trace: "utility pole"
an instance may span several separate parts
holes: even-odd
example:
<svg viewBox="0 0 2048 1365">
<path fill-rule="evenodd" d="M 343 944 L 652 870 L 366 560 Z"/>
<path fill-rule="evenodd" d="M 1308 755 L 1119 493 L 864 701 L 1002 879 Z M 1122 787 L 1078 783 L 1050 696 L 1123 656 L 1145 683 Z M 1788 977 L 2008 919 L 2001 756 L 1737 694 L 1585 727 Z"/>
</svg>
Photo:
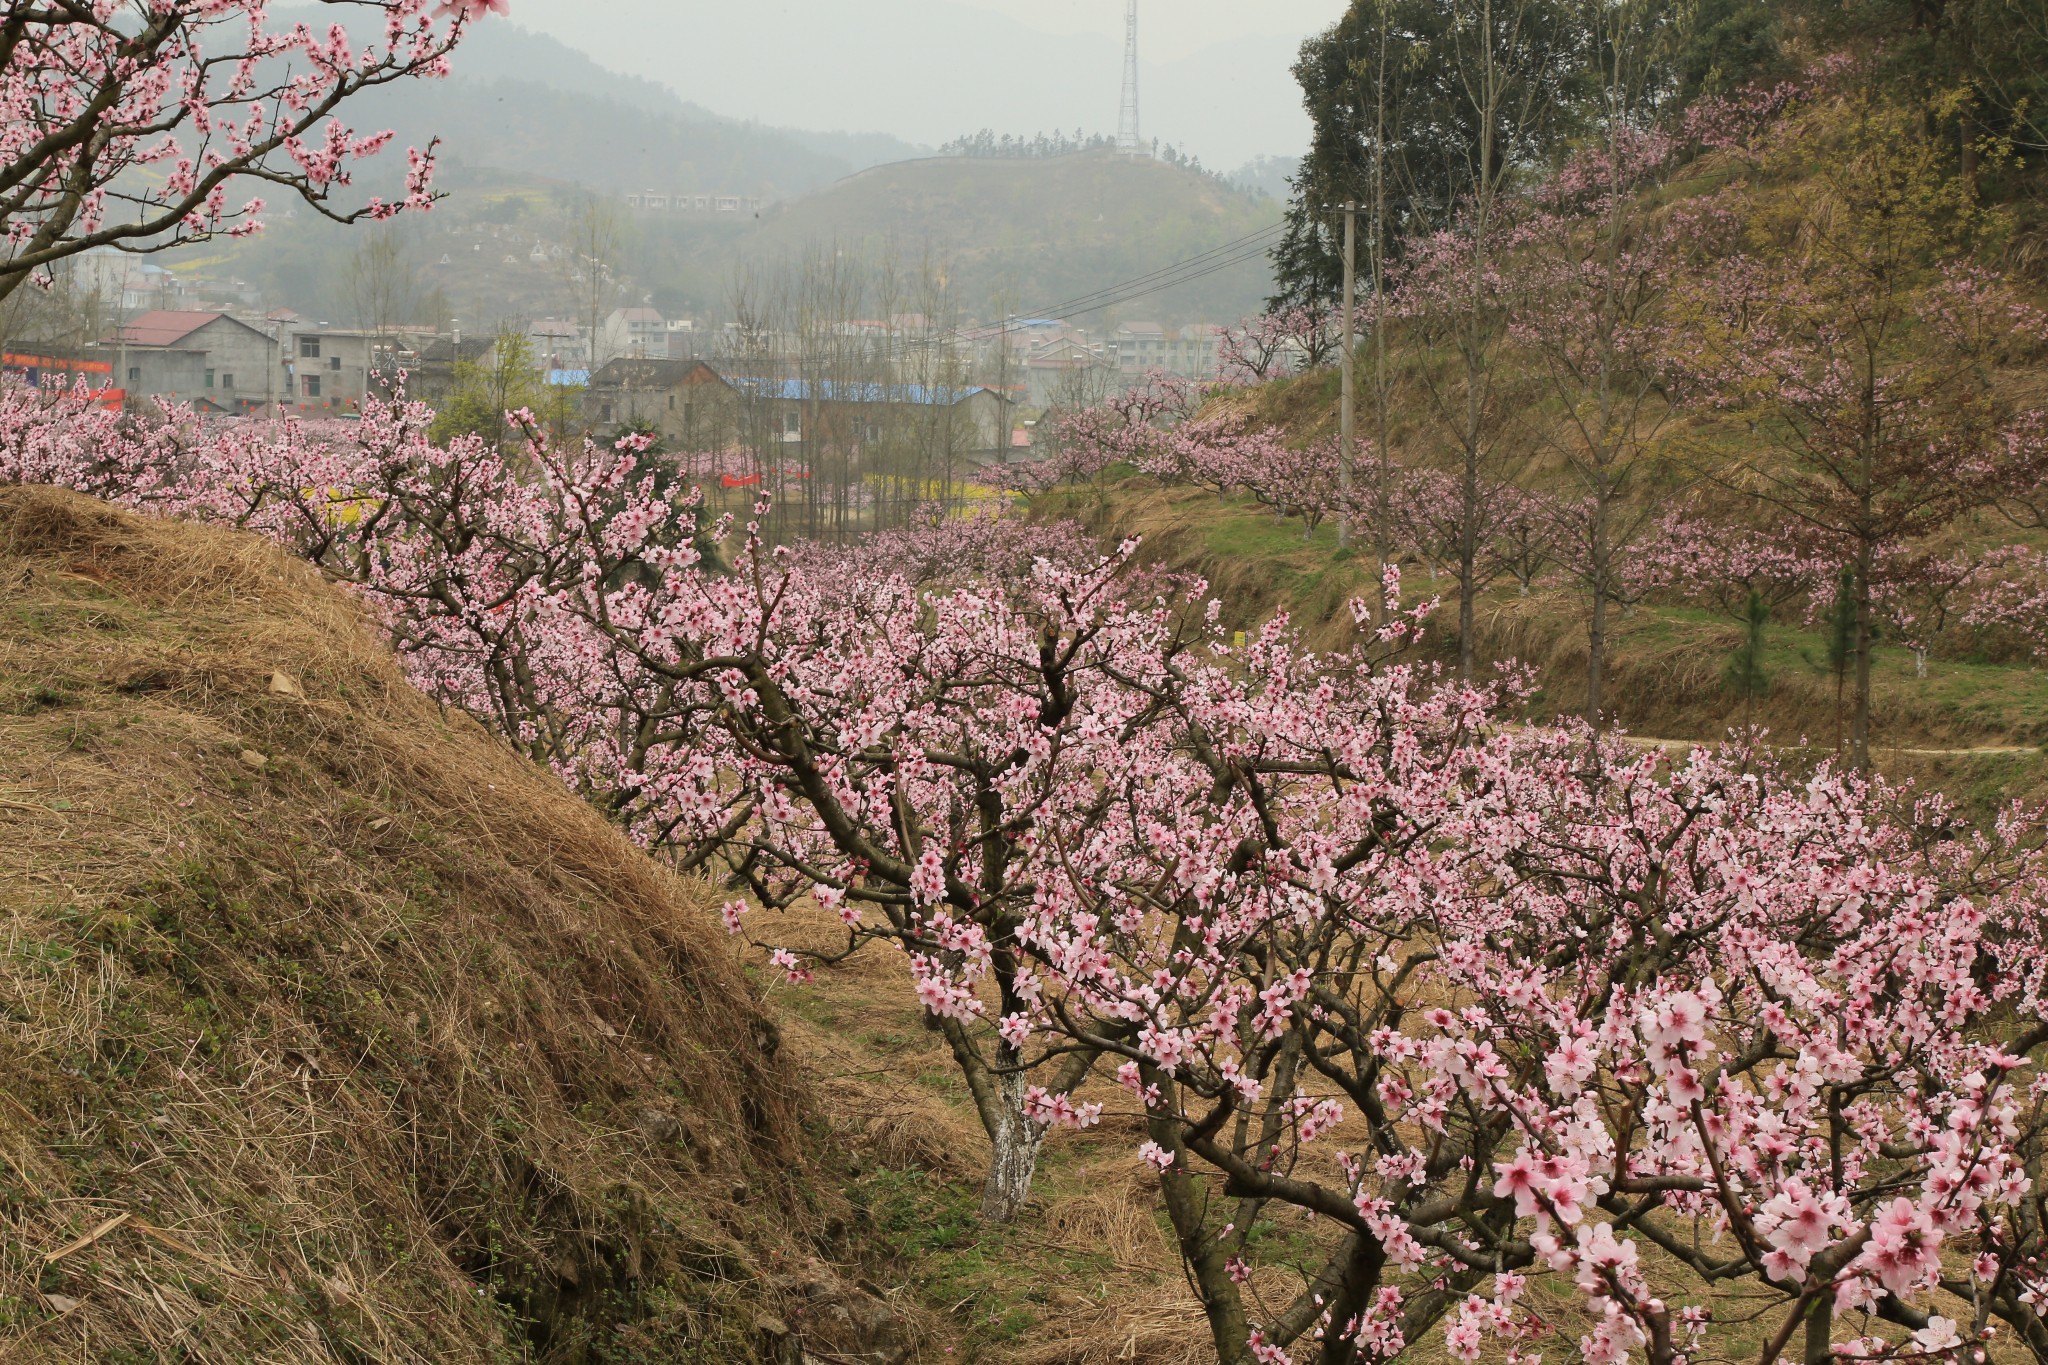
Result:
<svg viewBox="0 0 2048 1365">
<path fill-rule="evenodd" d="M 1340 513 L 1338 521 L 1338 539 L 1340 547 L 1349 547 L 1352 535 L 1350 508 L 1355 448 L 1355 362 L 1354 351 L 1357 202 L 1348 200 L 1344 205 L 1344 239 L 1339 466 Z"/>
</svg>

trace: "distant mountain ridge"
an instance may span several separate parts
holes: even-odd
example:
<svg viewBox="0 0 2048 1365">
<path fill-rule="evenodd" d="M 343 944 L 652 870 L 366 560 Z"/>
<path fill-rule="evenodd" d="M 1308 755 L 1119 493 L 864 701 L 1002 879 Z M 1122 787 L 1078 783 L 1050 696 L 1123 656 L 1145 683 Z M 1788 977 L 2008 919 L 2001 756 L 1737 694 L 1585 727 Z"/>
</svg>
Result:
<svg viewBox="0 0 2048 1365">
<path fill-rule="evenodd" d="M 506 24 L 479 27 L 450 79 L 385 87 L 350 105 L 350 122 L 359 129 L 394 128 L 399 148 L 440 139 L 442 210 L 401 225 L 420 272 L 419 289 L 442 294 L 441 310 L 481 327 L 497 319 L 558 314 L 571 306 L 558 268 L 533 264 L 532 251 L 560 241 L 584 191 L 618 205 L 628 226 L 624 271 L 635 292 L 674 316 L 720 317 L 741 267 L 773 268 L 778 261 L 823 243 L 895 256 L 908 269 L 928 258 L 947 269 L 959 308 L 982 319 L 1009 311 L 1040 311 L 1241 240 L 1279 220 L 1278 205 L 1182 167 L 1102 152 L 1032 161 L 944 157 L 885 135 L 791 131 L 719 118 L 650 80 L 619 75 L 559 42 Z M 288 210 L 258 239 L 216 244 L 200 260 L 203 277 L 252 279 L 270 300 L 325 318 L 353 316 L 342 267 L 358 248 L 350 231 Z M 1267 262 L 1254 246 L 1215 272 L 1077 319 L 1093 327 L 1125 316 L 1169 323 L 1232 320 L 1256 309 L 1269 288 Z M 740 213 L 651 212 L 626 206 L 628 193 L 732 195 L 763 202 Z M 371 162 L 352 195 L 387 194 L 404 160 L 396 149 Z"/>
<path fill-rule="evenodd" d="M 1025 0 L 1006 14 L 970 0 L 775 0 L 753 5 L 718 4 L 708 0 L 517 0 L 512 10 L 520 22 L 568 41 L 610 67 L 650 78 L 705 106 L 770 123 L 881 127 L 916 141 L 936 143 L 983 126 L 1028 137 L 1041 130 L 1115 127 L 1119 114 L 1124 48 L 1121 31 L 1058 32 L 1051 11 L 1086 9 L 1122 17 L 1118 0 Z M 1198 156 L 1210 167 L 1233 167 L 1260 153 L 1294 155 L 1306 151 L 1312 130 L 1291 70 L 1306 32 L 1294 19 L 1244 20 L 1233 37 L 1197 44 L 1166 38 L 1184 27 L 1174 16 L 1188 0 L 1140 0 L 1140 63 L 1143 134 Z M 1249 15 L 1276 8 L 1277 0 L 1244 3 L 1232 7 Z M 1341 0 L 1308 0 L 1336 19 Z M 1049 25 L 1027 21 L 1021 10 L 1047 11 Z"/>
<path fill-rule="evenodd" d="M 799 195 L 869 166 L 927 154 L 930 150 L 884 133 L 828 132 L 775 128 L 725 117 L 691 102 L 657 81 L 612 71 L 567 44 L 508 22 L 480 23 L 463 41 L 446 81 L 401 83 L 365 94 L 350 108 L 360 127 L 391 125 L 404 145 L 440 138 L 442 159 L 451 167 L 498 170 L 558 180 L 610 193 L 654 187 L 669 192 L 719 192 L 775 197 Z"/>
</svg>

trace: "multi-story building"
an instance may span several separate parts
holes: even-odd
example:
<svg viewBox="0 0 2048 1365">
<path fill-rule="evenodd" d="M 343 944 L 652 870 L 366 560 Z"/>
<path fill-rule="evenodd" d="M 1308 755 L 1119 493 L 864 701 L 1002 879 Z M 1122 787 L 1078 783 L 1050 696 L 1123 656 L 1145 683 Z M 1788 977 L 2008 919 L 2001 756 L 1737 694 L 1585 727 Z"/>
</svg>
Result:
<svg viewBox="0 0 2048 1365">
<path fill-rule="evenodd" d="M 754 442 L 815 449 L 830 448 L 852 451 L 883 446 L 904 432 L 933 427 L 930 417 L 943 413 L 951 451 L 974 462 L 1000 464 L 1009 458 L 1015 401 L 992 387 L 850 381 L 845 382 L 729 376 L 725 380 L 739 396 L 743 434 Z"/>
<path fill-rule="evenodd" d="M 1017 363 L 1025 379 L 1025 404 L 1042 411 L 1055 408 L 1078 409 L 1103 400 L 1120 384 L 1122 376 L 1116 355 L 1101 346 L 1090 346 L 1067 338 L 1047 342 L 1024 354 Z"/>
<path fill-rule="evenodd" d="M 431 403 L 440 403 L 456 388 L 459 367 L 470 365 L 489 370 L 496 342 L 494 337 L 466 338 L 456 335 L 427 338 L 419 343 L 416 361 L 408 367 L 408 391 L 410 396 Z"/>
<path fill-rule="evenodd" d="M 669 359 L 670 328 L 667 321 L 660 312 L 650 307 L 615 309 L 604 321 L 596 356 L 605 361 L 620 358 L 647 359 Z"/>
<path fill-rule="evenodd" d="M 1155 369 L 1184 378 L 1202 380 L 1215 379 L 1219 365 L 1219 346 L 1222 329 L 1209 324 L 1193 324 L 1174 332 L 1154 322 L 1132 321 L 1120 324 L 1110 336 L 1120 371 L 1128 378 L 1135 378 Z"/>
<path fill-rule="evenodd" d="M 649 189 L 625 195 L 625 204 L 629 209 L 658 214 L 689 214 L 758 215 L 767 204 L 762 196 L 725 193 L 672 193 Z"/>
<path fill-rule="evenodd" d="M 170 270 L 144 257 L 105 246 L 88 250 L 64 262 L 62 268 L 68 274 L 70 287 L 77 293 L 97 299 L 107 308 L 125 314 L 152 311 L 197 311 L 198 286 L 182 280 Z"/>
<path fill-rule="evenodd" d="M 350 412 L 358 409 L 364 397 L 373 390 L 376 375 L 388 366 L 388 355 L 395 344 L 390 337 L 368 331 L 299 325 L 285 329 L 284 365 L 290 404 L 306 412 Z"/>
<path fill-rule="evenodd" d="M 655 431 L 672 450 L 699 451 L 721 449 L 737 439 L 737 395 L 713 367 L 701 360 L 619 357 L 594 373 L 584 398 L 584 420 L 601 431 L 625 428 Z"/>
<path fill-rule="evenodd" d="M 1111 334 L 1110 341 L 1115 350 L 1120 368 L 1126 376 L 1138 376 L 1151 369 L 1165 369 L 1167 332 L 1159 323 L 1144 321 L 1128 321 L 1118 325 Z"/>
</svg>

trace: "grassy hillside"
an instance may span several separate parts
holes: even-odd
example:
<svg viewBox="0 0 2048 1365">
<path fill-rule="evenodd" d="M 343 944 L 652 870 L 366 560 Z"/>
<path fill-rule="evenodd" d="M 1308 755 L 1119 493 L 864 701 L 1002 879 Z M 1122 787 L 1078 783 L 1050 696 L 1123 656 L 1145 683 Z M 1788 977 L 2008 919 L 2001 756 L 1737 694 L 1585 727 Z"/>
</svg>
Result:
<svg viewBox="0 0 2048 1365">
<path fill-rule="evenodd" d="M 0 1360 L 406 1362 L 752 1360 L 793 1331 L 814 1351 L 902 1353 L 911 1343 L 895 1312 L 824 1265 L 855 1260 L 850 1208 L 813 1172 L 806 1094 L 697 889 L 673 880 L 539 772 L 406 687 L 354 608 L 313 574 L 252 538 L 136 519 L 71 494 L 0 489 L 0 942 Z"/>
<path fill-rule="evenodd" d="M 926 246 L 949 265 L 953 289 L 972 312 L 1000 300 L 1007 310 L 1029 315 L 1064 300 L 1144 275 L 1246 236 L 1278 220 L 1277 206 L 1173 165 L 1097 152 L 1047 159 L 930 158 L 877 167 L 769 211 L 728 249 L 741 257 L 768 258 L 815 242 L 874 248 L 892 242 L 913 259 Z M 1231 320 L 1256 309 L 1269 287 L 1270 266 L 1261 255 L 1177 288 L 1148 294 L 1076 320 L 1092 326 L 1118 318 Z"/>
<path fill-rule="evenodd" d="M 1332 526 L 1305 538 L 1301 523 L 1194 488 L 1166 488 L 1144 476 L 1126 475 L 1095 488 L 1062 490 L 1037 500 L 1036 515 L 1075 515 L 1104 537 L 1143 536 L 1145 559 L 1208 578 L 1233 623 L 1248 627 L 1285 610 L 1325 647 L 1351 635 L 1350 597 L 1366 594 L 1375 569 L 1369 558 L 1338 547 Z M 1765 665 L 1771 679 L 1769 695 L 1745 704 L 1723 681 L 1724 662 L 1742 641 L 1737 623 L 1702 609 L 1647 605 L 1616 616 L 1609 645 L 1610 697 L 1618 723 L 1642 737 L 1691 742 L 1720 740 L 1732 726 L 1764 725 L 1778 743 L 1824 751 L 1834 747 L 1835 681 L 1820 632 L 1783 624 L 1770 627 Z M 1875 660 L 1874 731 L 1879 756 L 1893 771 L 1937 773 L 1950 786 L 1983 792 L 2048 780 L 2040 748 L 2048 742 L 2048 674 L 2028 665 L 1990 662 L 1961 651 L 1932 659 L 1923 679 L 1906 648 L 1879 645 Z M 1573 713 L 1584 699 L 1586 647 L 1579 602 L 1554 591 L 1521 596 L 1511 584 L 1487 594 L 1477 615 L 1480 657 L 1488 663 L 1512 660 L 1534 667 L 1539 686 L 1530 713 L 1538 719 Z M 1306 422 L 1322 377 L 1312 376 L 1266 400 Z M 1424 653 L 1440 661 L 1455 660 L 1454 621 L 1445 617 L 1425 641 Z M 1453 596 L 1449 580 L 1432 585 L 1426 569 L 1411 563 L 1404 570 L 1410 597 Z"/>
</svg>

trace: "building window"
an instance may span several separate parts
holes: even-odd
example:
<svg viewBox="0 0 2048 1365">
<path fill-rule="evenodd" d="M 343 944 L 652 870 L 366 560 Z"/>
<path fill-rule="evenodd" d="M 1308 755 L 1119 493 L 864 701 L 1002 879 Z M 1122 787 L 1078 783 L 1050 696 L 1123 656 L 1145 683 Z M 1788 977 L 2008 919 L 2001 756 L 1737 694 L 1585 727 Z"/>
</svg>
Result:
<svg viewBox="0 0 2048 1365">
<path fill-rule="evenodd" d="M 342 361 L 341 357 L 337 356 L 330 359 L 330 371 L 339 372 L 342 368 Z"/>
<path fill-rule="evenodd" d="M 319 398 L 321 394 L 321 378 L 316 375 L 308 375 L 303 377 L 303 384 L 304 396 L 308 398 Z"/>
<path fill-rule="evenodd" d="M 228 391 L 233 391 L 235 387 L 234 377 L 231 373 L 221 375 L 221 389 Z"/>
<path fill-rule="evenodd" d="M 801 413 L 797 411 L 790 411 L 783 414 L 783 435 L 786 440 L 800 440 L 802 433 Z"/>
<path fill-rule="evenodd" d="M 128 382 L 132 385 L 139 385 L 141 380 L 141 371 L 140 367 L 130 367 L 128 371 Z"/>
<path fill-rule="evenodd" d="M 313 336 L 301 336 L 299 340 L 299 354 L 301 358 L 318 359 L 321 354 L 321 347 L 320 338 Z"/>
<path fill-rule="evenodd" d="M 215 371 L 209 368 L 205 370 L 204 381 L 204 387 L 209 390 L 215 389 Z"/>
<path fill-rule="evenodd" d="M 669 411 L 674 411 L 676 406 L 675 396 L 671 394 L 667 396 L 667 407 Z"/>
</svg>

